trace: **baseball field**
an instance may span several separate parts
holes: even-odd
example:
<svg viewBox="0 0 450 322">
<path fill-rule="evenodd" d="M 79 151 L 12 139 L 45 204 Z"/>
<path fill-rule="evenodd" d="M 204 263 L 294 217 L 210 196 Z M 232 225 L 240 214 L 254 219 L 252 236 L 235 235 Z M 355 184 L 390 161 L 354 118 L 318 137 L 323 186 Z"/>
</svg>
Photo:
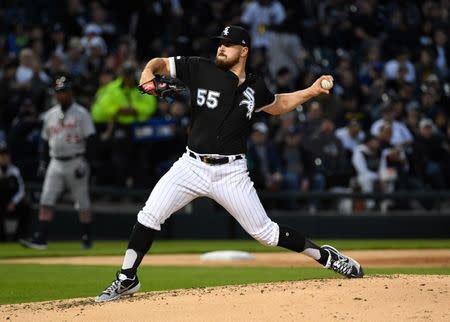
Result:
<svg viewBox="0 0 450 322">
<path fill-rule="evenodd" d="M 386 321 L 450 321 L 450 240 L 318 240 L 320 244 L 327 243 L 335 246 L 359 261 L 365 269 L 366 276 L 362 279 L 346 279 L 321 267 L 305 256 L 275 248 L 265 247 L 254 241 L 156 241 L 150 253 L 144 260 L 139 272 L 141 291 L 135 295 L 115 302 L 99 304 L 92 299 L 111 282 L 120 266 L 126 242 L 97 242 L 92 250 L 82 250 L 77 242 L 53 242 L 45 252 L 25 249 L 15 244 L 0 244 L 0 321 L 221 321 L 321 321 L 325 320 Z M 228 261 L 204 261 L 199 258 L 202 253 L 218 250 L 245 250 L 254 255 L 254 260 Z"/>
</svg>

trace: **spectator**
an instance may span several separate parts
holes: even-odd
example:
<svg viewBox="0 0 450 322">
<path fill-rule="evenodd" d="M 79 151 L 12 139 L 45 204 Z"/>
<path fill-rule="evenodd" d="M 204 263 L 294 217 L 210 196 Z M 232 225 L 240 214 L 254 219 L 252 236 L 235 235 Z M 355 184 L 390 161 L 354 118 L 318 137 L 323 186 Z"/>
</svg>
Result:
<svg viewBox="0 0 450 322">
<path fill-rule="evenodd" d="M 97 128 L 101 131 L 100 136 L 104 136 L 104 132 L 109 126 L 113 128 L 109 131 L 111 136 L 107 138 L 111 147 L 111 157 L 105 155 L 103 156 L 109 159 L 113 167 L 112 169 L 97 169 L 106 172 L 99 176 L 106 180 L 111 176 L 114 182 L 107 182 L 119 185 L 133 185 L 138 175 L 139 166 L 135 164 L 137 150 L 131 142 L 133 137 L 131 124 L 134 122 L 146 122 L 156 112 L 157 102 L 155 97 L 141 94 L 137 88 L 136 67 L 133 62 L 128 62 L 124 64 L 120 77 L 105 86 L 97 96 L 91 110 L 92 116 Z"/>
<path fill-rule="evenodd" d="M 28 236 L 28 230 L 31 222 L 29 206 L 26 201 L 24 183 L 21 176 L 20 170 L 14 165 L 11 162 L 9 151 L 6 142 L 2 141 L 0 144 L 0 241 L 6 241 L 7 233 L 6 234 L 5 219 L 8 218 L 12 218 L 18 220 L 18 225 L 15 233 L 13 239 L 14 240 Z"/>
<path fill-rule="evenodd" d="M 55 79 L 60 75 L 68 74 L 67 73 L 66 67 L 64 61 L 64 55 L 63 55 L 59 53 L 55 52 L 51 54 L 51 55 L 45 66 L 46 73 L 48 74 L 51 79 Z"/>
<path fill-rule="evenodd" d="M 357 121 L 362 125 L 360 126 L 370 124 L 370 120 L 368 119 L 367 114 L 361 107 L 357 96 L 352 93 L 346 93 L 341 98 L 341 103 L 336 110 L 336 114 L 334 118 L 338 127 L 343 127 L 353 120 Z"/>
<path fill-rule="evenodd" d="M 105 57 L 106 51 L 103 46 L 103 40 L 99 37 L 94 37 L 88 41 L 88 46 L 89 50 L 85 50 L 87 58 L 86 65 L 86 69 L 88 78 L 91 82 L 95 82 L 99 75 L 103 69 L 105 64 Z"/>
<path fill-rule="evenodd" d="M 434 41 L 435 47 L 437 54 L 436 61 L 436 65 L 438 69 L 439 74 L 442 79 L 446 79 L 449 75 L 450 61 L 450 52 L 448 40 L 448 30 L 441 28 L 437 28 L 434 33 Z"/>
<path fill-rule="evenodd" d="M 26 181 L 37 181 L 36 177 L 38 165 L 36 161 L 37 160 L 39 139 L 40 135 L 41 123 L 38 118 L 37 111 L 30 98 L 26 98 L 21 104 L 17 115 L 13 121 L 8 136 L 9 137 L 10 151 L 14 164 L 20 169 L 22 169 L 21 174 Z"/>
<path fill-rule="evenodd" d="M 335 90 L 335 95 L 341 97 L 345 95 L 350 96 L 358 97 L 360 95 L 358 86 L 355 80 L 355 76 L 353 72 L 353 71 L 348 68 L 341 68 L 338 73 L 338 82 L 336 82 L 334 90 Z"/>
<path fill-rule="evenodd" d="M 298 126 L 297 121 L 298 123 L 297 111 L 291 111 L 291 112 L 283 114 L 279 116 L 279 120 L 280 122 L 273 139 L 274 143 L 278 145 L 282 144 L 285 140 L 285 139 L 288 134 L 292 129 L 293 128 L 297 128 Z"/>
<path fill-rule="evenodd" d="M 379 36 L 382 26 L 382 22 L 379 16 L 375 14 L 376 10 L 377 2 L 361 1 L 357 1 L 351 16 L 350 17 L 354 30 L 354 37 L 358 42 L 355 43 L 356 46 L 363 46 L 372 42 Z"/>
<path fill-rule="evenodd" d="M 380 78 L 380 73 L 383 69 L 383 62 L 381 59 L 381 51 L 379 46 L 371 46 L 367 51 L 366 56 L 360 66 L 358 73 L 358 77 L 361 83 L 366 86 L 370 86 L 375 80 Z M 365 95 L 369 95 L 368 90 L 364 90 Z"/>
<path fill-rule="evenodd" d="M 414 141 L 418 134 L 420 116 L 419 107 L 417 103 L 416 105 L 417 101 L 416 103 L 412 104 L 407 107 L 407 112 L 405 120 L 405 124 L 410 132 L 414 138 Z"/>
<path fill-rule="evenodd" d="M 351 120 L 347 126 L 337 129 L 335 132 L 336 137 L 341 141 L 342 145 L 346 151 L 349 158 L 351 159 L 352 154 L 354 149 L 364 141 L 365 137 L 365 133 L 361 129 L 360 123 L 356 120 Z"/>
<path fill-rule="evenodd" d="M 410 185 L 410 178 L 408 177 L 409 171 L 409 164 L 404 149 L 399 146 L 395 147 L 389 146 L 384 146 L 382 149 L 382 155 L 380 167 L 380 175 L 382 182 L 384 192 L 391 192 L 399 190 L 407 190 Z M 383 212 L 387 211 L 389 207 L 393 207 L 394 205 L 401 209 L 401 203 L 396 204 L 394 201 L 388 199 L 381 202 L 380 207 Z"/>
<path fill-rule="evenodd" d="M 301 137 L 298 128 L 294 127 L 288 128 L 288 130 L 280 147 L 280 154 L 283 166 L 283 186 L 285 189 L 297 191 L 302 187 L 306 187 L 300 183 L 304 180 L 307 180 L 305 166 L 305 152 L 303 149 L 301 142 Z"/>
<path fill-rule="evenodd" d="M 42 69 L 41 62 L 37 59 L 33 61 L 32 68 L 32 75 L 31 79 L 27 82 L 27 86 L 29 86 L 24 93 L 29 95 L 33 103 L 38 109 L 39 112 L 43 112 L 45 110 L 48 98 L 48 89 L 50 78 Z M 45 74 L 45 79 L 40 76 Z"/>
<path fill-rule="evenodd" d="M 413 142 L 413 136 L 403 122 L 396 121 L 392 102 L 388 102 L 386 106 L 383 109 L 382 118 L 374 122 L 371 127 L 370 131 L 372 135 L 377 136 L 379 135 L 381 127 L 386 124 L 390 124 L 392 128 L 392 137 L 390 143 L 394 146 L 403 145 L 407 145 Z"/>
<path fill-rule="evenodd" d="M 286 16 L 285 10 L 283 6 L 279 1 L 273 0 L 254 0 L 248 3 L 241 17 L 241 22 L 249 27 L 252 41 L 252 48 L 256 49 L 263 48 L 267 48 L 270 44 L 270 33 L 272 32 L 272 28 L 281 24 L 284 20 Z"/>
<path fill-rule="evenodd" d="M 49 51 L 50 53 L 54 53 L 60 56 L 64 56 L 66 51 L 66 35 L 64 31 L 63 27 L 60 23 L 56 23 L 53 27 L 51 37 L 50 47 Z"/>
<path fill-rule="evenodd" d="M 372 193 L 378 188 L 387 187 L 384 185 L 380 185 L 381 181 L 379 173 L 381 161 L 381 154 L 379 141 L 377 137 L 369 135 L 366 139 L 364 143 L 355 148 L 352 158 L 352 162 L 353 166 L 356 171 L 356 176 L 357 182 L 362 192 L 368 193 Z M 366 199 L 365 204 L 366 209 L 371 210 L 375 208 L 376 202 L 372 199 Z"/>
<path fill-rule="evenodd" d="M 381 127 L 378 138 L 380 143 L 380 148 L 382 152 L 382 156 L 380 170 L 380 175 L 387 186 L 394 191 L 402 190 L 403 191 L 409 190 L 413 191 L 422 189 L 423 185 L 417 176 L 416 171 L 410 164 L 410 159 L 414 157 L 416 153 L 413 146 L 403 147 L 405 146 L 394 146 L 390 143 L 392 136 L 392 128 L 390 124 L 386 124 Z M 381 203 L 383 211 L 386 211 L 388 207 L 406 208 L 411 206 L 411 202 L 402 199 L 395 202 L 387 200 Z"/>
<path fill-rule="evenodd" d="M 309 169 L 307 169 L 308 164 L 305 150 L 304 150 L 299 131 L 296 127 L 289 128 L 279 149 L 283 170 L 283 181 L 282 188 L 289 191 L 301 191 L 305 192 L 309 189 L 316 190 L 316 185 L 315 178 L 309 178 Z M 285 206 L 289 209 L 296 209 L 300 206 L 297 201 L 293 199 L 290 199 Z"/>
<path fill-rule="evenodd" d="M 347 186 L 350 175 L 349 169 L 345 169 L 345 151 L 339 139 L 334 135 L 335 125 L 330 119 L 322 119 L 319 130 L 312 135 L 309 140 L 304 140 L 304 146 L 310 160 L 310 167 L 314 177 L 318 174 L 322 177 L 320 188 L 317 189 L 322 189 L 339 186 Z"/>
<path fill-rule="evenodd" d="M 91 57 L 93 48 L 96 48 L 99 52 L 101 56 L 106 55 L 107 51 L 107 47 L 105 42 L 101 35 L 102 29 L 96 24 L 90 24 L 86 26 L 84 33 L 86 35 L 81 38 L 81 43 L 87 56 Z"/>
<path fill-rule="evenodd" d="M 431 120 L 425 118 L 420 121 L 419 128 L 419 134 L 414 145 L 415 166 L 423 181 L 433 189 L 443 189 L 447 187 L 444 170 L 450 161 L 449 152 L 442 137 L 432 133 L 434 125 Z"/>
<path fill-rule="evenodd" d="M 313 101 L 308 105 L 307 112 L 307 116 L 306 121 L 302 124 L 301 129 L 301 133 L 305 140 L 309 140 L 314 134 L 314 133 L 318 131 L 323 118 L 323 109 L 321 104 L 317 101 Z"/>
<path fill-rule="evenodd" d="M 282 179 L 283 179 L 282 174 L 281 161 L 275 147 L 268 142 L 268 135 L 269 130 L 267 124 L 260 122 L 258 122 L 253 125 L 252 132 L 248 148 L 247 159 L 250 175 L 257 189 L 270 190 L 275 191 L 281 189 Z"/>
<path fill-rule="evenodd" d="M 394 146 L 391 144 L 392 138 L 392 132 L 393 134 L 392 128 L 392 124 L 390 123 L 384 123 L 380 128 L 380 130 L 377 137 L 379 141 L 381 151 L 388 148 L 392 148 Z"/>
<path fill-rule="evenodd" d="M 445 137 L 446 130 L 447 128 L 447 124 L 449 124 L 449 120 L 448 115 L 443 108 L 439 108 L 436 112 L 433 119 L 436 129 L 436 134 L 440 135 Z"/>
<path fill-rule="evenodd" d="M 148 165 L 148 169 L 144 170 L 151 174 L 152 178 L 151 182 L 155 182 L 167 172 L 172 165 L 178 158 L 178 156 L 186 150 L 187 138 L 189 127 L 189 118 L 187 115 L 187 107 L 184 101 L 175 100 L 169 103 L 162 100 L 160 105 L 167 109 L 165 114 L 156 114 L 152 119 L 154 122 L 154 133 L 151 139 L 151 143 L 150 148 L 143 145 L 142 149 L 146 149 L 150 151 L 149 155 L 145 157 L 144 163 Z M 148 186 L 148 181 L 142 183 Z M 158 151 L 158 153 L 151 153 L 151 151 Z M 155 169 L 150 168 L 153 166 Z"/>
<path fill-rule="evenodd" d="M 65 6 L 65 11 L 61 20 L 64 24 L 64 28 L 68 35 L 80 35 L 83 30 L 83 26 L 86 25 L 86 15 L 87 17 L 86 9 L 83 2 L 79 0 L 68 0 L 66 8 Z"/>
<path fill-rule="evenodd" d="M 289 92 L 293 90 L 293 79 L 291 71 L 286 67 L 282 67 L 277 71 L 275 79 L 275 88 L 276 86 L 275 92 L 280 93 Z"/>
<path fill-rule="evenodd" d="M 20 58 L 19 65 L 16 72 L 16 81 L 19 86 L 27 88 L 31 87 L 30 83 L 32 79 L 34 74 L 37 73 L 37 77 L 43 82 L 48 84 L 50 80 L 48 76 L 46 75 L 44 71 L 40 70 L 40 62 L 31 49 L 26 48 L 21 50 L 19 60 Z"/>
<path fill-rule="evenodd" d="M 417 75 L 420 81 L 426 81 L 431 74 L 436 74 L 438 70 L 437 71 L 436 59 L 436 55 L 435 51 L 431 48 L 425 47 L 427 48 L 422 48 L 420 52 L 420 58 L 419 63 L 418 63 L 416 68 L 417 72 Z"/>
<path fill-rule="evenodd" d="M 111 23 L 108 19 L 108 14 L 106 10 L 97 2 L 91 2 L 91 9 L 92 23 L 86 27 L 93 25 L 99 29 L 98 35 L 101 35 L 108 43 L 112 41 L 116 34 L 116 29 L 115 24 Z"/>
<path fill-rule="evenodd" d="M 17 109 L 20 102 L 20 98 L 21 94 L 18 88 L 17 82 L 15 80 L 17 66 L 13 63 L 8 63 L 10 64 L 5 65 L 4 73 L 0 79 L 0 85 L 2 89 L 0 92 L 0 128 L 2 128 L 7 132 L 11 126 L 11 123 L 17 113 Z"/>
<path fill-rule="evenodd" d="M 273 79 L 281 69 L 285 68 L 289 71 L 293 79 L 297 79 L 299 75 L 299 71 L 304 68 L 304 60 L 307 54 L 302 45 L 301 40 L 298 35 L 300 34 L 300 24 L 298 24 L 297 11 L 301 5 L 300 3 L 290 3 L 286 8 L 286 19 L 277 26 L 273 26 L 273 32 L 268 34 L 269 42 L 267 53 L 269 64 L 269 70 Z"/>
<path fill-rule="evenodd" d="M 421 97 L 421 113 L 423 117 L 433 119 L 436 113 L 439 109 L 439 107 L 437 103 L 438 99 L 438 93 L 434 89 L 430 87 L 425 86 L 420 90 L 422 90 Z"/>
<path fill-rule="evenodd" d="M 386 64 L 384 70 L 385 75 L 389 81 L 401 81 L 405 82 L 414 83 L 416 79 L 415 69 L 413 64 L 409 59 L 409 54 L 405 47 L 397 50 L 398 51 L 394 59 L 389 60 Z"/>
<path fill-rule="evenodd" d="M 80 77 L 87 72 L 87 63 L 86 58 L 83 54 L 83 48 L 81 42 L 79 38 L 74 37 L 70 39 L 67 53 L 65 61 L 65 65 L 68 73 L 70 77 L 76 78 Z"/>
<path fill-rule="evenodd" d="M 114 70 L 118 70 L 122 64 L 126 62 L 127 61 L 135 59 L 135 54 L 133 49 L 132 40 L 130 39 L 124 38 L 120 40 L 120 41 L 116 51 L 112 54 L 113 64 Z"/>
</svg>

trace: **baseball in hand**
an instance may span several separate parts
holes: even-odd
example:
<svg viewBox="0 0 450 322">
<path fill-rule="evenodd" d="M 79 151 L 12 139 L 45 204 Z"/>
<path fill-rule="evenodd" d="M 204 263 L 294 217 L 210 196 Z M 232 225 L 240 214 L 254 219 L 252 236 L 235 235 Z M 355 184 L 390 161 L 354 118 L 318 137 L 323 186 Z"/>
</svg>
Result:
<svg viewBox="0 0 450 322">
<path fill-rule="evenodd" d="M 332 88 L 333 86 L 333 82 L 326 79 L 323 79 L 321 82 L 321 87 L 326 90 L 328 90 Z"/>
</svg>

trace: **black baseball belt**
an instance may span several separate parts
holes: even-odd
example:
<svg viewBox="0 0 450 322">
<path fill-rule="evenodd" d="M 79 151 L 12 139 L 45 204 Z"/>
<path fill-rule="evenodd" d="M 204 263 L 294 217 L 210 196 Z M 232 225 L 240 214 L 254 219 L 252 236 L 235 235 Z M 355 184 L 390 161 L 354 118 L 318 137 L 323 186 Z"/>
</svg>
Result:
<svg viewBox="0 0 450 322">
<path fill-rule="evenodd" d="M 53 159 L 55 159 L 59 161 L 69 161 L 79 157 L 84 156 L 84 153 L 79 153 L 81 154 L 76 154 L 71 156 L 57 157 L 53 157 Z"/>
<path fill-rule="evenodd" d="M 195 159 L 197 159 L 207 164 L 214 165 L 220 165 L 229 163 L 235 160 L 239 160 L 244 158 L 242 155 L 227 156 L 221 157 L 214 157 L 202 155 L 195 154 L 194 152 L 190 151 L 189 152 L 189 156 Z"/>
</svg>

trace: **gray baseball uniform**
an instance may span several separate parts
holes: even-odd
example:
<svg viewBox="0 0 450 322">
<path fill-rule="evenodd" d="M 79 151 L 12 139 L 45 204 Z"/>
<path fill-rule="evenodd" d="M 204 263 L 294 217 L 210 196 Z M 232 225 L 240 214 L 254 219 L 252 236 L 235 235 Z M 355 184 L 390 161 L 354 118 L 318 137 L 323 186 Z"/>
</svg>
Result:
<svg viewBox="0 0 450 322">
<path fill-rule="evenodd" d="M 77 103 L 73 103 L 64 114 L 59 104 L 53 107 L 45 114 L 41 136 L 44 140 L 48 141 L 51 160 L 46 172 L 40 203 L 46 206 L 53 206 L 65 188 L 69 189 L 75 203 L 75 208 L 81 211 L 90 209 L 90 200 L 88 192 L 89 170 L 89 166 L 84 157 L 86 150 L 86 144 L 85 139 L 91 135 L 95 134 L 95 127 L 88 111 L 83 107 Z"/>
</svg>

